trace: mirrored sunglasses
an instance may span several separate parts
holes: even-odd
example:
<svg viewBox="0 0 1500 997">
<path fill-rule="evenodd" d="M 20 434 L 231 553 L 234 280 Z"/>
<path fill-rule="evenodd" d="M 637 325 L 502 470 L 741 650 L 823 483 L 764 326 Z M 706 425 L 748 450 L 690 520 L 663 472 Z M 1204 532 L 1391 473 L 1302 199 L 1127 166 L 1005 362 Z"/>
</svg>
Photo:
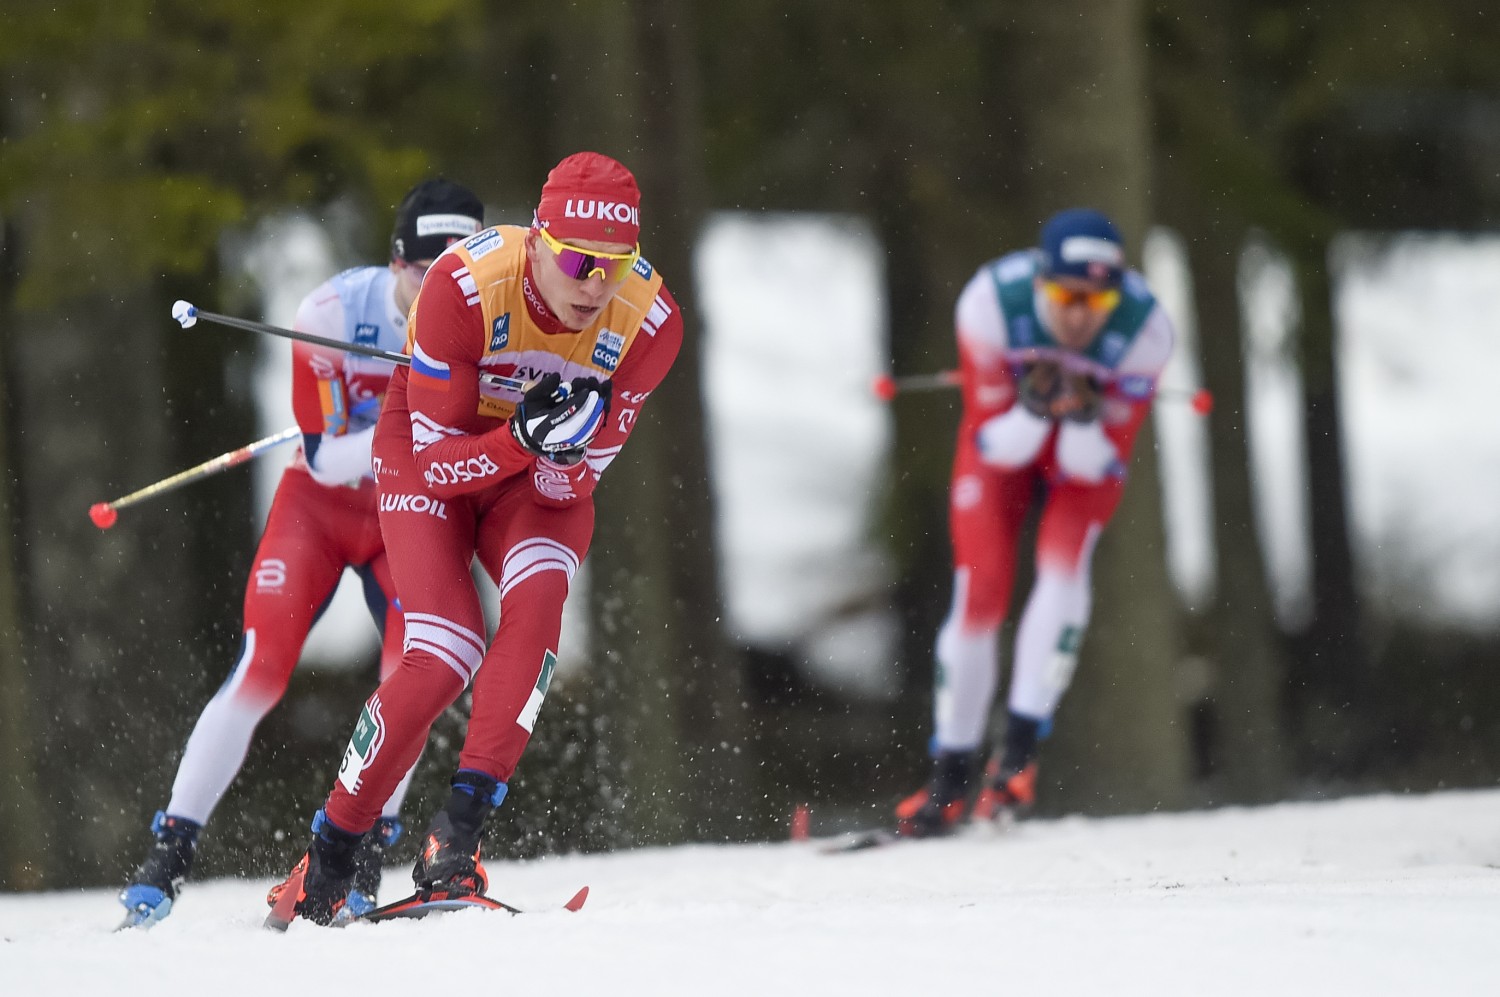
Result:
<svg viewBox="0 0 1500 997">
<path fill-rule="evenodd" d="M 587 250 L 571 246 L 554 238 L 544 228 L 537 231 L 554 256 L 558 267 L 567 276 L 575 280 L 584 280 L 593 276 L 596 272 L 601 274 L 607 283 L 618 283 L 623 281 L 640 257 L 639 247 L 629 253 L 618 254 Z"/>
<path fill-rule="evenodd" d="M 1047 299 L 1056 305 L 1064 307 L 1080 303 L 1094 312 L 1111 312 L 1118 304 L 1120 299 L 1120 291 L 1114 288 L 1104 289 L 1081 289 L 1066 287 L 1053 281 L 1042 281 L 1042 290 Z"/>
</svg>

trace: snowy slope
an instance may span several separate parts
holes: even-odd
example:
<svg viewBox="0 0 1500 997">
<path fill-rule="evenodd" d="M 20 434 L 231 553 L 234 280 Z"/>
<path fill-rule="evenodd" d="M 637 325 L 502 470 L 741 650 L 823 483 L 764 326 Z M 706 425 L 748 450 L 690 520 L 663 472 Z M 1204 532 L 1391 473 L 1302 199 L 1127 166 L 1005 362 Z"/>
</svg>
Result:
<svg viewBox="0 0 1500 997">
<path fill-rule="evenodd" d="M 1494 994 L 1500 987 L 1500 792 L 1487 790 L 1113 819 L 1033 822 L 1002 836 L 986 834 L 847 855 L 823 856 L 807 843 L 693 847 L 553 858 L 490 869 L 497 894 L 520 906 L 546 907 L 588 883 L 594 891 L 583 913 L 550 912 L 519 917 L 477 912 L 333 931 L 298 922 L 284 937 L 260 929 L 266 883 L 224 881 L 193 885 L 170 920 L 150 933 L 110 933 L 119 911 L 108 891 L 0 897 L 0 994 L 174 992 L 233 995 L 354 993 L 698 995 L 839 994 Z M 384 898 L 401 893 L 404 870 L 391 870 Z"/>
</svg>

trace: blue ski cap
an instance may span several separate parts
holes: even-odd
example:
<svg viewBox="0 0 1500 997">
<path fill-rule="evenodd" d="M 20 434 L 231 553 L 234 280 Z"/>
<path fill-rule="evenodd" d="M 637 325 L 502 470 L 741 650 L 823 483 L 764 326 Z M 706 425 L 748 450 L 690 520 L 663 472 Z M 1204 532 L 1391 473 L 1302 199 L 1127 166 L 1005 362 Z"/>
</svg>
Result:
<svg viewBox="0 0 1500 997">
<path fill-rule="evenodd" d="M 1074 208 L 1059 212 L 1047 220 L 1041 229 L 1040 246 L 1043 257 L 1042 276 L 1047 277 L 1075 277 L 1110 286 L 1117 286 L 1121 280 L 1124 268 L 1123 240 L 1113 223 L 1101 212 L 1088 208 Z"/>
</svg>

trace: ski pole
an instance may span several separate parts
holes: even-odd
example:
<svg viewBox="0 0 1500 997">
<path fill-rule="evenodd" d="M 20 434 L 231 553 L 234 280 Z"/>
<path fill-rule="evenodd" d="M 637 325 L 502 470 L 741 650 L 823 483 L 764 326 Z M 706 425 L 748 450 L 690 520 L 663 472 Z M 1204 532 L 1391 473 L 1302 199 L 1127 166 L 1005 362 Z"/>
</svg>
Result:
<svg viewBox="0 0 1500 997">
<path fill-rule="evenodd" d="M 934 373 L 911 375 L 898 377 L 888 374 L 878 374 L 872 383 L 872 391 L 881 401 L 892 401 L 898 393 L 939 389 L 958 386 L 960 379 L 959 371 L 946 370 Z"/>
<path fill-rule="evenodd" d="M 218 473 L 243 463 L 272 448 L 301 436 L 300 427 L 293 426 L 274 434 L 213 458 L 112 501 L 95 503 L 89 510 L 90 518 L 99 529 L 108 529 L 116 523 L 118 510 Z"/>
<path fill-rule="evenodd" d="M 191 328 L 200 318 L 224 326 L 281 337 L 387 361 L 402 366 L 410 366 L 411 359 L 406 354 L 327 338 L 254 321 L 201 310 L 188 301 L 179 299 L 172 305 L 172 317 L 185 329 Z M 490 373 L 480 373 L 480 381 L 493 386 L 524 391 L 530 383 L 523 379 Z"/>
<path fill-rule="evenodd" d="M 882 401 L 890 402 L 900 393 L 940 389 L 959 386 L 961 374 L 953 369 L 939 372 L 898 377 L 888 374 L 880 374 L 873 379 L 871 389 L 874 395 Z M 1156 397 L 1169 400 L 1187 400 L 1196 414 L 1205 415 L 1213 409 L 1213 398 L 1211 392 L 1205 388 L 1194 390 L 1165 387 L 1157 390 Z"/>
<path fill-rule="evenodd" d="M 192 467 L 116 500 L 97 503 L 90 507 L 89 514 L 92 521 L 101 529 L 109 529 L 117 519 L 117 509 L 129 506 L 197 480 L 222 472 L 247 461 L 272 448 L 302 435 L 300 428 L 293 426 Z M 381 401 L 380 397 L 371 397 L 357 404 L 351 411 L 351 415 L 363 415 L 376 411 Z"/>
</svg>

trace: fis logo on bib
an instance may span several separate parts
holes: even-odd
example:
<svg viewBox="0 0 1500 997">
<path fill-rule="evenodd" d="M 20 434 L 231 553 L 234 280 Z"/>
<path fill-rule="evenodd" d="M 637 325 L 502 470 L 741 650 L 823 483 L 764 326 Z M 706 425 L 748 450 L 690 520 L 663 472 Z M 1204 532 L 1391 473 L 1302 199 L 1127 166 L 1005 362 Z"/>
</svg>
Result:
<svg viewBox="0 0 1500 997">
<path fill-rule="evenodd" d="M 591 358 L 594 364 L 611 372 L 615 371 L 619 363 L 624 344 L 624 336 L 605 328 L 600 331 Z"/>
<path fill-rule="evenodd" d="M 373 346 L 377 344 L 379 336 L 379 327 L 373 324 L 365 323 L 359 323 L 355 326 L 353 342 L 358 345 Z"/>
<path fill-rule="evenodd" d="M 494 319 L 492 326 L 492 332 L 487 352 L 495 352 L 505 349 L 508 345 L 510 333 L 510 313 L 508 312 Z"/>
<path fill-rule="evenodd" d="M 638 257 L 632 269 L 637 274 L 644 279 L 651 280 L 654 271 L 652 266 L 644 257 Z"/>
</svg>

